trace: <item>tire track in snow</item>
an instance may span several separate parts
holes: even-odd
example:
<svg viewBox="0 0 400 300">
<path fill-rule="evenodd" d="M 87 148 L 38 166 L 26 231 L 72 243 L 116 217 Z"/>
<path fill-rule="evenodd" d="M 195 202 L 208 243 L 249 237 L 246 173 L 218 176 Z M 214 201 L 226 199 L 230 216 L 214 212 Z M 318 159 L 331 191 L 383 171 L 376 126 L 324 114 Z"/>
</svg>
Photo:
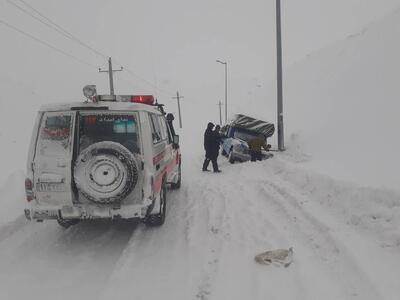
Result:
<svg viewBox="0 0 400 300">
<path fill-rule="evenodd" d="M 155 299 L 162 296 L 171 299 L 188 299 L 190 294 L 190 283 L 191 278 L 190 269 L 190 263 L 187 249 L 188 247 L 187 226 L 186 215 L 191 202 L 186 199 L 188 193 L 186 183 L 183 181 L 181 189 L 177 191 L 167 190 L 167 211 L 166 220 L 163 226 L 159 227 L 147 227 L 143 224 L 140 224 L 128 243 L 114 268 L 110 277 L 106 285 L 101 292 L 101 299 L 120 298 L 133 294 L 135 299 Z"/>
<path fill-rule="evenodd" d="M 203 300 L 208 299 L 212 296 L 215 278 L 219 268 L 219 263 L 221 255 L 223 244 L 226 237 L 226 233 L 223 227 L 226 209 L 226 205 L 224 196 L 218 187 L 209 180 L 204 180 L 203 185 L 197 192 L 199 195 L 202 202 L 198 201 L 199 204 L 196 211 L 197 217 L 199 221 L 203 218 L 203 230 L 202 234 L 204 237 L 201 272 L 200 281 L 198 284 L 198 291 L 196 294 L 196 298 Z M 214 174 L 213 175 L 218 176 L 218 174 Z"/>
<path fill-rule="evenodd" d="M 268 181 L 264 181 L 260 183 L 260 193 L 265 196 L 269 203 L 273 205 L 278 213 L 282 215 L 282 220 L 287 220 L 284 225 L 290 228 L 289 232 L 293 232 L 297 233 L 293 237 L 302 248 L 306 248 L 314 254 L 313 257 L 320 261 L 321 266 L 325 265 L 326 272 L 324 275 L 332 280 L 328 287 L 332 290 L 335 285 L 336 288 L 332 295 L 338 294 L 330 299 L 353 297 L 360 297 L 360 299 L 381 299 L 380 295 L 374 285 L 374 283 L 366 274 L 361 266 L 357 264 L 355 257 L 348 248 L 331 234 L 332 229 L 327 226 L 315 217 L 306 212 L 298 202 L 302 197 L 301 191 L 291 190 L 287 183 L 276 178 L 273 180 L 279 184 Z"/>
<path fill-rule="evenodd" d="M 341 251 L 341 255 L 347 256 L 357 267 L 359 272 L 370 282 L 372 287 L 377 293 L 377 299 L 382 299 L 382 295 L 398 295 L 400 291 L 397 278 L 400 265 L 398 258 L 398 251 L 392 251 L 389 249 L 384 249 L 379 241 L 380 236 L 375 232 L 371 235 L 370 231 L 361 230 L 348 221 L 345 209 L 349 209 L 352 206 L 343 206 L 343 201 L 349 202 L 355 200 L 356 210 L 361 209 L 361 213 L 364 211 L 379 210 L 379 205 L 386 200 L 386 205 L 394 206 L 398 205 L 397 199 L 397 195 L 389 193 L 389 198 L 386 190 L 379 191 L 345 183 L 336 181 L 325 176 L 322 179 L 316 178 L 316 174 L 307 176 L 308 181 L 298 180 L 298 169 L 285 166 L 286 171 L 281 173 L 277 181 L 286 186 L 283 192 L 290 195 L 297 194 L 300 188 L 304 192 L 291 202 L 295 206 L 304 203 L 301 206 L 306 213 L 317 219 L 317 221 L 330 228 L 330 235 L 342 246 Z M 359 197 L 368 197 L 361 207 L 357 201 Z M 322 182 L 322 186 L 326 188 L 318 191 L 318 183 Z M 335 199 L 331 195 L 339 195 L 339 199 Z M 313 182 L 309 180 L 310 176 L 314 178 Z M 383 228 L 381 228 L 381 234 L 385 233 Z M 365 299 L 375 299 L 371 296 Z"/>
<path fill-rule="evenodd" d="M 286 238 L 286 234 L 282 230 L 279 225 L 269 218 L 269 211 L 263 202 L 263 200 L 254 188 L 255 184 L 252 178 L 248 178 L 241 172 L 249 165 L 235 165 L 228 169 L 229 175 L 220 187 L 224 192 L 224 200 L 226 204 L 226 211 L 223 226 L 229 237 L 223 247 L 221 255 L 220 269 L 224 271 L 217 275 L 215 286 L 217 286 L 214 299 L 226 298 L 233 299 L 264 299 L 269 298 L 274 299 L 274 295 L 279 294 L 279 299 L 310 299 L 304 287 L 301 275 L 296 268 L 282 270 L 258 265 L 254 262 L 254 255 L 266 250 L 275 248 L 284 245 L 291 245 Z M 285 288 L 286 284 L 291 285 L 290 289 Z"/>
<path fill-rule="evenodd" d="M 20 299 L 35 295 L 41 295 L 41 299 L 53 299 L 56 294 L 58 299 L 82 298 L 95 299 L 102 285 L 106 282 L 111 271 L 134 229 L 132 224 L 96 221 L 92 222 L 83 222 L 66 230 L 61 228 L 53 221 L 42 223 L 28 222 L 0 243 L 0 268 L 7 271 L 7 273 L 0 273 L 0 299 Z M 43 293 L 43 283 L 46 283 L 46 293 Z M 20 282 L 24 282 L 24 289 L 20 288 Z"/>
</svg>

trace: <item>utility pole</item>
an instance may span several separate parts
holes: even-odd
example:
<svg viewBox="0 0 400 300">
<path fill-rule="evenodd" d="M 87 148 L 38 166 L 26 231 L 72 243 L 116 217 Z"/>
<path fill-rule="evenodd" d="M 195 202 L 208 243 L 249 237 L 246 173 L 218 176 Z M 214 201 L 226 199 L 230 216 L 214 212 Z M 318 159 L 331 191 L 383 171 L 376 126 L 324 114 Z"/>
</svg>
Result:
<svg viewBox="0 0 400 300">
<path fill-rule="evenodd" d="M 276 0 L 276 40 L 277 46 L 276 44 L 277 50 L 277 115 L 278 137 L 278 149 L 281 151 L 285 150 L 284 147 L 284 138 L 283 115 L 283 99 L 282 76 L 282 48 L 281 25 L 281 4 L 280 0 Z"/>
<path fill-rule="evenodd" d="M 178 90 L 175 98 L 174 96 L 173 99 L 177 99 L 178 111 L 179 116 L 179 120 L 180 128 L 182 128 L 182 120 L 181 116 L 180 103 L 180 99 L 183 99 L 184 97 L 179 95 L 179 94 Z"/>
<path fill-rule="evenodd" d="M 222 111 L 221 107 L 223 104 L 220 100 L 217 105 L 219 106 L 219 110 L 220 124 L 222 127 Z"/>
<path fill-rule="evenodd" d="M 105 72 L 109 74 L 109 79 L 110 91 L 110 95 L 113 96 L 115 95 L 114 92 L 113 73 L 116 72 L 124 70 L 122 66 L 120 69 L 114 70 L 112 68 L 112 62 L 111 57 L 109 57 L 108 62 L 109 65 L 108 70 L 101 70 L 101 68 L 99 68 L 99 72 Z"/>
</svg>

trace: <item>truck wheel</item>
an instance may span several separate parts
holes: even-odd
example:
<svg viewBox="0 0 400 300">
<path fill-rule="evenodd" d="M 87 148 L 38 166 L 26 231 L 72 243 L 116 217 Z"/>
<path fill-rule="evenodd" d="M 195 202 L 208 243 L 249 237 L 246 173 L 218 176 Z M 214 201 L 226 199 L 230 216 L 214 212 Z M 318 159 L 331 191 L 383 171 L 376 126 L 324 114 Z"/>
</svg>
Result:
<svg viewBox="0 0 400 300">
<path fill-rule="evenodd" d="M 80 220 L 76 219 L 72 219 L 68 220 L 66 219 L 58 218 L 57 221 L 60 226 L 64 228 L 69 228 L 71 226 L 78 224 Z"/>
<path fill-rule="evenodd" d="M 166 211 L 166 191 L 167 191 L 165 182 L 163 182 L 160 192 L 160 199 L 159 212 L 155 214 L 152 214 L 148 215 L 145 221 L 146 225 L 151 226 L 159 226 L 163 225 L 165 221 Z"/>
<path fill-rule="evenodd" d="M 179 189 L 181 186 L 181 164 L 179 164 L 178 169 L 178 179 L 176 183 L 171 183 L 171 188 L 174 189 Z"/>
<path fill-rule="evenodd" d="M 123 200 L 128 195 L 133 191 L 138 179 L 138 169 L 135 157 L 129 150 L 119 143 L 108 141 L 96 143 L 83 150 L 77 159 L 74 170 L 74 179 L 78 189 L 86 198 L 94 202 L 105 204 Z"/>
</svg>

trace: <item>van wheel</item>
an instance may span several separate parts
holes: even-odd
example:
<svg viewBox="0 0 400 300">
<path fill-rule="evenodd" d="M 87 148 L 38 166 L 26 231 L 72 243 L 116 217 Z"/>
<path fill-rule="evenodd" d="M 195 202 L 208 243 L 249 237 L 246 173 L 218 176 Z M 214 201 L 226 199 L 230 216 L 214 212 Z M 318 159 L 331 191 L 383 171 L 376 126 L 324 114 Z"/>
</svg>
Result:
<svg viewBox="0 0 400 300">
<path fill-rule="evenodd" d="M 153 214 L 149 215 L 145 221 L 146 225 L 151 226 L 159 226 L 163 225 L 165 221 L 166 211 L 166 185 L 164 181 L 163 183 L 160 192 L 160 202 L 159 211 L 157 214 Z"/>
<path fill-rule="evenodd" d="M 57 221 L 60 226 L 64 228 L 69 228 L 71 226 L 78 224 L 80 220 L 76 219 L 69 220 L 60 218 L 58 218 Z"/>
<path fill-rule="evenodd" d="M 179 164 L 178 169 L 178 179 L 176 183 L 171 183 L 171 189 L 179 189 L 181 186 L 181 164 Z"/>
</svg>

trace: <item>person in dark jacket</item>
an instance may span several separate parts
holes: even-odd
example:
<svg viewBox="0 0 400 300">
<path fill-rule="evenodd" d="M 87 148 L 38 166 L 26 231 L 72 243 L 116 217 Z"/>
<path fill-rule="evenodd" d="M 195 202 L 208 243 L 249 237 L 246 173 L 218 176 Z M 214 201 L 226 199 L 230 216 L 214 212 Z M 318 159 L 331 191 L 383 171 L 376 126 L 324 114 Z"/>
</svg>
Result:
<svg viewBox="0 0 400 300">
<path fill-rule="evenodd" d="M 209 171 L 207 168 L 209 164 L 210 160 L 212 163 L 214 172 L 220 172 L 217 162 L 217 158 L 219 150 L 219 139 L 217 140 L 215 132 L 212 130 L 214 126 L 214 124 L 210 122 L 208 125 L 206 130 L 204 134 L 204 140 L 205 158 L 202 170 L 205 171 Z M 219 133 L 218 131 L 218 135 L 219 137 Z"/>
<path fill-rule="evenodd" d="M 213 133 L 213 139 L 214 137 L 213 144 L 213 149 L 214 155 L 215 153 L 218 158 L 221 143 L 220 126 L 221 125 L 216 125 L 214 130 Z"/>
<path fill-rule="evenodd" d="M 169 113 L 166 115 L 166 119 L 171 132 L 172 138 L 176 135 L 175 132 L 173 124 L 174 118 L 173 114 Z"/>
</svg>

